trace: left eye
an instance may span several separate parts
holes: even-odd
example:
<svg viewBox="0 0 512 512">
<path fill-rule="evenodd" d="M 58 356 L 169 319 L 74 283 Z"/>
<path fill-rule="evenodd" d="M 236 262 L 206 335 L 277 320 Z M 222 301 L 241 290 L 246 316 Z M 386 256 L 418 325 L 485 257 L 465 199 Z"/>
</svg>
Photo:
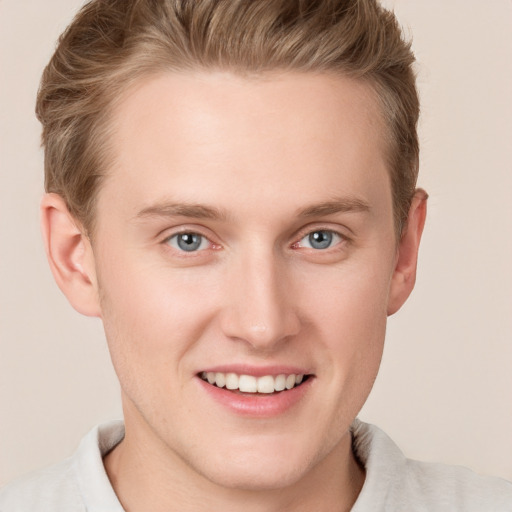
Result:
<svg viewBox="0 0 512 512">
<path fill-rule="evenodd" d="M 310 233 L 304 237 L 298 242 L 301 247 L 314 248 L 312 249 L 322 250 L 327 249 L 337 244 L 342 241 L 342 237 L 338 234 L 332 231 L 326 230 L 318 230 Z"/>
<path fill-rule="evenodd" d="M 167 243 L 172 247 L 178 250 L 188 252 L 194 252 L 200 250 L 206 249 L 210 243 L 204 236 L 197 233 L 189 232 L 181 233 L 172 236 L 167 239 Z"/>
</svg>

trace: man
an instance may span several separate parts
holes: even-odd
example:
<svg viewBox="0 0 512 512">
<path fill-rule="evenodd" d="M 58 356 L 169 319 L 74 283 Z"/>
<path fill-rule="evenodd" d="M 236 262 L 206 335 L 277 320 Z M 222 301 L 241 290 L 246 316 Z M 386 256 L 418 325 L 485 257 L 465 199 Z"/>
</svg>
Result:
<svg viewBox="0 0 512 512">
<path fill-rule="evenodd" d="M 89 2 L 69 27 L 43 77 L 37 108 L 43 127 L 47 194 L 42 203 L 43 232 L 50 265 L 58 285 L 78 312 L 101 318 L 122 391 L 124 424 L 111 423 L 91 432 L 72 459 L 6 489 L 0 496 L 0 510 L 265 510 L 511 510 L 512 488 L 507 482 L 479 477 L 465 470 L 407 461 L 384 433 L 355 419 L 370 391 L 380 364 L 387 318 L 401 307 L 414 287 L 418 249 L 426 213 L 426 193 L 416 189 L 418 154 L 416 127 L 419 108 L 412 70 L 413 57 L 392 15 L 371 1 L 156 1 L 120 2 L 112 0 Z"/>
</svg>

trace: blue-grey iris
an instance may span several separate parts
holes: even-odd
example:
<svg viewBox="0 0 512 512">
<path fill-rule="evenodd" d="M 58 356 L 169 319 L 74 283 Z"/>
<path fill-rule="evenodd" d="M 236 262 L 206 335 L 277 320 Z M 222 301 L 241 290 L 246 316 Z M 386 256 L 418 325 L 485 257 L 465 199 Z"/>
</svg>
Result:
<svg viewBox="0 0 512 512">
<path fill-rule="evenodd" d="M 202 236 L 198 234 L 192 233 L 183 233 L 178 235 L 177 236 L 177 243 L 180 249 L 189 252 L 197 250 L 200 246 L 202 241 Z"/>
<path fill-rule="evenodd" d="M 309 242 L 312 248 L 317 249 L 326 249 L 331 245 L 333 237 L 333 233 L 326 231 L 316 231 L 309 234 Z"/>
</svg>

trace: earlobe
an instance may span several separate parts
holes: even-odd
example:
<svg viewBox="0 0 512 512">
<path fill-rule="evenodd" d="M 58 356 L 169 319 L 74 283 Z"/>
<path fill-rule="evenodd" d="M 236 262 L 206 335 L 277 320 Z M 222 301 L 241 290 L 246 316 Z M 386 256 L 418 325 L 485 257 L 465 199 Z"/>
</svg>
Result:
<svg viewBox="0 0 512 512">
<path fill-rule="evenodd" d="M 94 263 L 94 257 L 89 239 L 69 211 L 63 198 L 57 194 L 49 193 L 44 196 L 41 202 L 41 225 L 44 244 L 49 264 L 56 282 L 71 304 L 79 312 L 88 316 L 100 316 L 100 309 Z"/>
<path fill-rule="evenodd" d="M 407 223 L 398 246 L 396 263 L 392 278 L 388 303 L 388 316 L 397 312 L 405 302 L 415 286 L 418 252 L 421 238 L 425 222 L 428 196 L 426 192 L 421 189 L 417 189 L 411 203 Z"/>
</svg>

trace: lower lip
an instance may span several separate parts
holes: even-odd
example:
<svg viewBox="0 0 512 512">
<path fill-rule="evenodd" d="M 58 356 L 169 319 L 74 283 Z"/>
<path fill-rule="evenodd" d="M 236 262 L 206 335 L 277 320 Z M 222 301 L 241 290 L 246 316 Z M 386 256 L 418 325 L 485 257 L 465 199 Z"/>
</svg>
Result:
<svg viewBox="0 0 512 512">
<path fill-rule="evenodd" d="M 279 415 L 284 413 L 299 403 L 310 388 L 314 378 L 311 376 L 300 385 L 288 390 L 267 395 L 263 394 L 242 394 L 212 385 L 197 376 L 197 379 L 205 392 L 212 398 L 230 411 L 239 415 L 261 418 L 268 418 Z"/>
</svg>

